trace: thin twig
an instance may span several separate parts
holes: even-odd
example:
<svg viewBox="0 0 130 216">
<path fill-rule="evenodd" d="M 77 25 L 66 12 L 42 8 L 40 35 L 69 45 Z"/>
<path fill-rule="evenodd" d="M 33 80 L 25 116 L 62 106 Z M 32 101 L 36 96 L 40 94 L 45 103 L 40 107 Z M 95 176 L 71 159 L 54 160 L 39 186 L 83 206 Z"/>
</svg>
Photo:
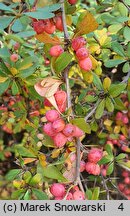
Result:
<svg viewBox="0 0 130 216">
<path fill-rule="evenodd" d="M 114 185 L 111 179 L 108 180 L 112 185 L 119 193 L 119 194 L 127 200 L 129 199 L 124 195 L 126 194 L 124 194 L 119 190 L 115 184 Z"/>
<path fill-rule="evenodd" d="M 103 181 L 103 185 L 106 191 L 107 200 L 110 200 L 110 197 L 109 190 L 106 183 L 104 178 L 102 174 L 101 175 Z"/>
<path fill-rule="evenodd" d="M 90 111 L 86 117 L 85 118 L 86 123 L 87 121 L 95 112 L 97 108 L 97 103 L 92 110 L 91 109 L 91 113 Z"/>
<path fill-rule="evenodd" d="M 77 138 L 76 141 L 76 156 L 77 154 L 76 161 L 76 170 L 75 183 L 78 184 L 83 193 L 84 193 L 84 189 L 82 185 L 82 183 L 80 177 L 80 149 L 81 143 L 79 138 Z M 65 13 L 64 0 L 62 0 L 60 1 L 61 5 L 62 20 L 64 32 L 64 36 L 65 42 L 68 41 L 69 41 L 69 34 L 67 28 L 66 18 Z M 68 105 L 68 109 L 70 108 L 72 109 L 71 97 L 71 92 L 70 88 L 68 74 L 69 70 L 68 66 L 64 71 L 64 74 L 66 86 L 67 93 Z M 68 45 L 65 44 L 65 50 L 69 49 L 68 48 Z M 74 119 L 73 110 L 71 112 L 72 119 L 73 117 Z"/>
</svg>

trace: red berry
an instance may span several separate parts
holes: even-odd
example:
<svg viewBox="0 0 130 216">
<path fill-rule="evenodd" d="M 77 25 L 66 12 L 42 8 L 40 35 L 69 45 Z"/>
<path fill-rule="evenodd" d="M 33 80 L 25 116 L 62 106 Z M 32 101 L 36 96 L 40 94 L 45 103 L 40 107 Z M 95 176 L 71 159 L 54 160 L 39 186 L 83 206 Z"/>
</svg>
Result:
<svg viewBox="0 0 130 216">
<path fill-rule="evenodd" d="M 44 102 L 44 106 L 51 107 L 52 107 L 52 105 L 49 100 L 45 98 Z"/>
<path fill-rule="evenodd" d="M 77 3 L 77 0 L 68 0 L 69 3 L 72 4 L 72 5 Z"/>
<path fill-rule="evenodd" d="M 120 135 L 119 138 L 120 140 L 125 141 L 126 139 L 127 138 L 123 135 Z"/>
<path fill-rule="evenodd" d="M 57 105 L 61 105 L 66 102 L 67 96 L 66 92 L 62 90 L 60 90 L 56 92 L 54 96 L 56 101 Z"/>
<path fill-rule="evenodd" d="M 48 123 L 47 123 L 43 126 L 43 130 L 45 134 L 46 133 L 48 136 L 52 136 L 56 135 L 56 134 L 52 127 L 52 123 L 50 122 Z"/>
<path fill-rule="evenodd" d="M 84 135 L 84 133 L 81 129 L 76 126 L 74 126 L 75 129 L 73 135 L 75 137 L 80 137 Z"/>
<path fill-rule="evenodd" d="M 63 184 L 59 183 L 53 183 L 50 189 L 50 193 L 51 192 L 53 196 L 58 197 L 63 197 L 65 194 L 65 188 Z"/>
<path fill-rule="evenodd" d="M 78 37 L 72 40 L 72 48 L 76 51 L 82 47 L 86 44 L 86 40 L 82 37 Z"/>
<path fill-rule="evenodd" d="M 20 45 L 17 41 L 14 45 L 14 50 L 18 50 L 20 47 Z"/>
<path fill-rule="evenodd" d="M 90 174 L 95 175 L 99 175 L 100 173 L 100 166 L 97 164 L 91 162 L 87 162 L 86 165 L 86 171 Z"/>
<path fill-rule="evenodd" d="M 45 28 L 44 26 L 44 31 L 49 34 L 53 34 L 55 31 L 55 26 L 53 22 L 48 19 L 46 20 L 44 20 L 44 24 Z"/>
<path fill-rule="evenodd" d="M 58 133 L 59 132 L 63 130 L 65 126 L 65 123 L 63 119 L 59 119 L 55 120 L 52 124 L 52 127 L 54 131 Z"/>
<path fill-rule="evenodd" d="M 74 131 L 75 131 L 75 127 L 71 124 L 66 124 L 66 125 L 63 131 L 63 134 L 68 137 L 73 135 Z"/>
<path fill-rule="evenodd" d="M 63 105 L 58 105 L 58 108 L 61 113 L 65 112 L 66 108 L 66 100 L 65 103 L 61 104 Z"/>
<path fill-rule="evenodd" d="M 73 199 L 76 200 L 84 200 L 85 198 L 85 197 L 82 191 L 75 191 L 73 194 Z"/>
<path fill-rule="evenodd" d="M 34 32 L 35 30 L 37 34 L 40 34 L 44 32 L 45 28 L 45 26 L 42 20 L 34 22 L 33 23 Z"/>
<path fill-rule="evenodd" d="M 85 170 L 86 164 L 84 161 L 80 161 L 80 172 L 83 172 Z"/>
<path fill-rule="evenodd" d="M 57 57 L 63 53 L 64 52 L 63 48 L 59 45 L 54 45 L 56 46 L 51 47 L 50 51 L 50 55 L 56 57 Z"/>
<path fill-rule="evenodd" d="M 18 59 L 18 55 L 17 54 L 13 54 L 10 56 L 10 60 L 13 62 L 16 62 Z"/>
<path fill-rule="evenodd" d="M 64 146 L 66 144 L 67 140 L 66 136 L 64 136 L 64 134 L 60 132 L 61 133 L 57 133 L 53 138 L 53 139 L 55 146 L 60 148 Z"/>
<path fill-rule="evenodd" d="M 59 113 L 55 110 L 50 110 L 46 112 L 46 119 L 51 122 L 53 122 L 59 118 L 60 117 Z"/>
<path fill-rule="evenodd" d="M 79 60 L 82 60 L 88 57 L 89 56 L 89 52 L 88 51 L 85 47 L 82 47 L 76 51 L 76 55 Z"/>
<path fill-rule="evenodd" d="M 127 171 L 123 171 L 122 174 L 123 177 L 128 177 L 129 175 L 129 173 Z"/>
<path fill-rule="evenodd" d="M 102 158 L 103 154 L 102 150 L 97 148 L 93 148 L 93 150 L 92 148 L 88 154 L 88 161 L 94 163 L 96 163 Z"/>
<path fill-rule="evenodd" d="M 92 68 L 92 62 L 90 58 L 88 58 L 90 57 L 86 58 L 82 60 L 79 61 L 79 64 L 80 68 L 86 71 L 90 71 Z"/>
<path fill-rule="evenodd" d="M 62 17 L 60 16 L 56 16 L 55 19 L 55 24 L 57 29 L 61 31 L 63 31 Z"/>
</svg>

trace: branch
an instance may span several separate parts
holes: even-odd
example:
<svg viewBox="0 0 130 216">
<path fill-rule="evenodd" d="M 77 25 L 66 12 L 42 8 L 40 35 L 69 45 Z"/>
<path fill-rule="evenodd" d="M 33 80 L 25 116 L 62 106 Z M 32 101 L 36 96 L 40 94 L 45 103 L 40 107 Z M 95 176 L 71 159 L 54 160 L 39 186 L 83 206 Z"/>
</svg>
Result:
<svg viewBox="0 0 130 216">
<path fill-rule="evenodd" d="M 119 190 L 115 184 L 114 185 L 111 179 L 108 180 L 112 185 L 119 193 L 119 194 L 127 200 L 129 199 Z"/>
<path fill-rule="evenodd" d="M 127 82 L 130 77 L 130 70 L 124 78 L 122 82 L 123 83 Z"/>
<path fill-rule="evenodd" d="M 104 178 L 102 174 L 101 175 L 103 181 L 103 185 L 106 191 L 107 200 L 110 200 L 109 190 L 106 183 Z"/>
<path fill-rule="evenodd" d="M 83 193 L 84 193 L 84 191 L 80 177 L 80 149 L 81 143 L 79 138 L 77 138 L 76 141 L 76 156 L 77 154 L 76 161 L 76 170 L 75 183 L 78 184 Z M 62 18 L 64 33 L 64 37 L 65 41 L 69 41 L 69 34 L 67 28 L 66 18 L 65 13 L 64 0 L 62 0 L 60 1 L 61 5 L 61 8 Z M 68 67 L 64 70 L 64 74 L 66 86 L 68 103 L 68 109 L 72 108 L 71 97 L 71 92 L 70 88 L 68 75 L 69 69 L 69 67 Z M 65 44 L 65 50 L 69 49 L 68 48 L 68 44 Z M 72 109 L 71 113 L 72 118 L 74 118 L 73 111 Z"/>
</svg>

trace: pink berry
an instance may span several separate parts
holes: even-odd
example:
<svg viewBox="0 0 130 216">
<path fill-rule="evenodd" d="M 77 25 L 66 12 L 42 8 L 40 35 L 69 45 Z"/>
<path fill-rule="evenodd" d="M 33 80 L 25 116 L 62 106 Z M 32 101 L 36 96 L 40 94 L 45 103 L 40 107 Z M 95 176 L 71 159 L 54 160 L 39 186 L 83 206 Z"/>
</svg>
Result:
<svg viewBox="0 0 130 216">
<path fill-rule="evenodd" d="M 118 187 L 122 192 L 124 190 L 125 186 L 124 184 L 120 183 L 119 182 Z"/>
<path fill-rule="evenodd" d="M 77 0 L 68 0 L 68 2 L 72 5 L 77 3 Z"/>
<path fill-rule="evenodd" d="M 116 116 L 116 120 L 121 120 L 121 119 L 123 115 L 121 112 L 117 112 Z"/>
<path fill-rule="evenodd" d="M 72 40 L 72 48 L 76 51 L 85 45 L 86 45 L 86 41 L 85 38 L 81 37 L 78 37 Z"/>
<path fill-rule="evenodd" d="M 82 60 L 79 61 L 79 64 L 80 68 L 86 71 L 90 71 L 92 68 L 92 62 L 90 58 L 88 58 L 90 57 L 86 58 Z"/>
<path fill-rule="evenodd" d="M 127 171 L 123 171 L 122 174 L 123 177 L 128 177 L 129 175 L 129 173 Z"/>
<path fill-rule="evenodd" d="M 84 135 L 84 133 L 81 129 L 76 126 L 74 126 L 75 129 L 73 135 L 75 137 L 80 137 Z"/>
<path fill-rule="evenodd" d="M 43 126 L 43 130 L 45 134 L 46 133 L 48 136 L 52 136 L 56 135 L 56 133 L 53 129 L 52 127 L 52 123 L 50 122 L 48 123 L 47 123 Z"/>
<path fill-rule="evenodd" d="M 44 26 L 44 31 L 49 34 L 53 34 L 54 33 L 56 28 L 55 27 L 54 23 L 48 19 L 49 20 L 44 20 L 44 24 L 45 28 Z"/>
<path fill-rule="evenodd" d="M 17 54 L 13 54 L 10 56 L 10 60 L 13 62 L 16 62 L 18 59 L 18 55 Z"/>
<path fill-rule="evenodd" d="M 64 198 L 61 196 L 62 197 L 58 196 L 57 197 L 56 196 L 54 200 L 62 200 Z"/>
<path fill-rule="evenodd" d="M 100 166 L 97 164 L 91 162 L 87 162 L 86 165 L 86 171 L 90 174 L 95 175 L 99 175 L 101 170 L 100 171 Z"/>
<path fill-rule="evenodd" d="M 124 183 L 129 185 L 130 183 L 130 178 L 129 177 L 125 177 L 124 182 Z"/>
<path fill-rule="evenodd" d="M 124 115 L 122 118 L 122 122 L 125 124 L 128 124 L 129 120 L 127 116 Z"/>
<path fill-rule="evenodd" d="M 73 199 L 76 200 L 85 200 L 85 197 L 82 191 L 75 191 L 73 194 Z"/>
<path fill-rule="evenodd" d="M 64 103 L 60 105 L 58 105 L 58 108 L 61 113 L 64 113 L 66 109 L 66 105 L 67 107 L 66 102 L 65 100 L 65 103 Z"/>
<path fill-rule="evenodd" d="M 57 133 L 53 138 L 53 139 L 55 146 L 60 148 L 64 146 L 65 145 L 67 141 L 67 137 L 65 136 L 64 135 L 64 134 L 60 132 L 61 133 Z"/>
<path fill-rule="evenodd" d="M 71 124 L 66 124 L 65 128 L 63 130 L 63 134 L 68 137 L 73 135 L 74 131 L 75 131 L 75 127 Z"/>
<path fill-rule="evenodd" d="M 73 200 L 73 194 L 70 192 L 69 192 L 66 198 L 66 200 Z"/>
<path fill-rule="evenodd" d="M 59 183 L 53 183 L 50 189 L 51 194 L 56 197 L 63 197 L 65 194 L 65 188 L 63 184 Z"/>
<path fill-rule="evenodd" d="M 14 45 L 14 50 L 18 50 L 20 47 L 20 45 L 17 41 Z"/>
<path fill-rule="evenodd" d="M 88 57 L 89 56 L 89 52 L 88 51 L 85 47 L 82 47 L 76 51 L 76 55 L 79 60 L 82 60 Z"/>
<path fill-rule="evenodd" d="M 63 53 L 64 52 L 63 48 L 59 45 L 54 45 L 56 46 L 51 47 L 50 51 L 50 55 L 56 57 L 57 57 Z"/>
<path fill-rule="evenodd" d="M 76 154 L 74 153 L 70 155 L 70 161 L 73 162 L 76 160 Z"/>
<path fill-rule="evenodd" d="M 93 150 L 92 148 L 88 154 L 88 160 L 89 162 L 96 163 L 100 160 L 101 160 L 101 159 L 103 155 L 103 154 L 102 150 L 97 148 L 93 148 Z"/>
<path fill-rule="evenodd" d="M 60 115 L 59 114 L 56 110 L 50 110 L 46 112 L 46 119 L 51 122 L 53 122 L 58 119 Z"/>
<path fill-rule="evenodd" d="M 123 135 L 120 135 L 119 138 L 120 140 L 125 141 L 126 139 L 127 138 Z"/>
<path fill-rule="evenodd" d="M 83 172 L 85 170 L 86 164 L 84 161 L 80 161 L 80 172 Z"/>
<path fill-rule="evenodd" d="M 56 120 L 52 123 L 52 127 L 55 132 L 57 133 L 63 130 L 65 126 L 65 123 L 63 119 L 58 119 Z"/>
</svg>

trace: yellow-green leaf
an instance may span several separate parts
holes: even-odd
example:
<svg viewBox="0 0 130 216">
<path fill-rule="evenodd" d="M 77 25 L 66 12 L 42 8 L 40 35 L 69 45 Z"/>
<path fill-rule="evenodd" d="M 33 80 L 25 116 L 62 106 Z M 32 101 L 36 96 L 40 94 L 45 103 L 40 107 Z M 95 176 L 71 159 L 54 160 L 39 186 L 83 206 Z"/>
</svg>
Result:
<svg viewBox="0 0 130 216">
<path fill-rule="evenodd" d="M 109 112 L 113 112 L 114 110 L 114 105 L 111 99 L 112 98 L 107 97 L 105 102 L 107 103 L 105 105 L 108 111 Z"/>
<path fill-rule="evenodd" d="M 95 118 L 98 119 L 100 119 L 102 116 L 104 111 L 105 103 L 105 99 L 103 99 L 99 104 L 96 110 Z"/>
<path fill-rule="evenodd" d="M 106 77 L 103 82 L 103 88 L 106 90 L 108 90 L 111 84 L 111 79 L 108 77 Z"/>
</svg>

